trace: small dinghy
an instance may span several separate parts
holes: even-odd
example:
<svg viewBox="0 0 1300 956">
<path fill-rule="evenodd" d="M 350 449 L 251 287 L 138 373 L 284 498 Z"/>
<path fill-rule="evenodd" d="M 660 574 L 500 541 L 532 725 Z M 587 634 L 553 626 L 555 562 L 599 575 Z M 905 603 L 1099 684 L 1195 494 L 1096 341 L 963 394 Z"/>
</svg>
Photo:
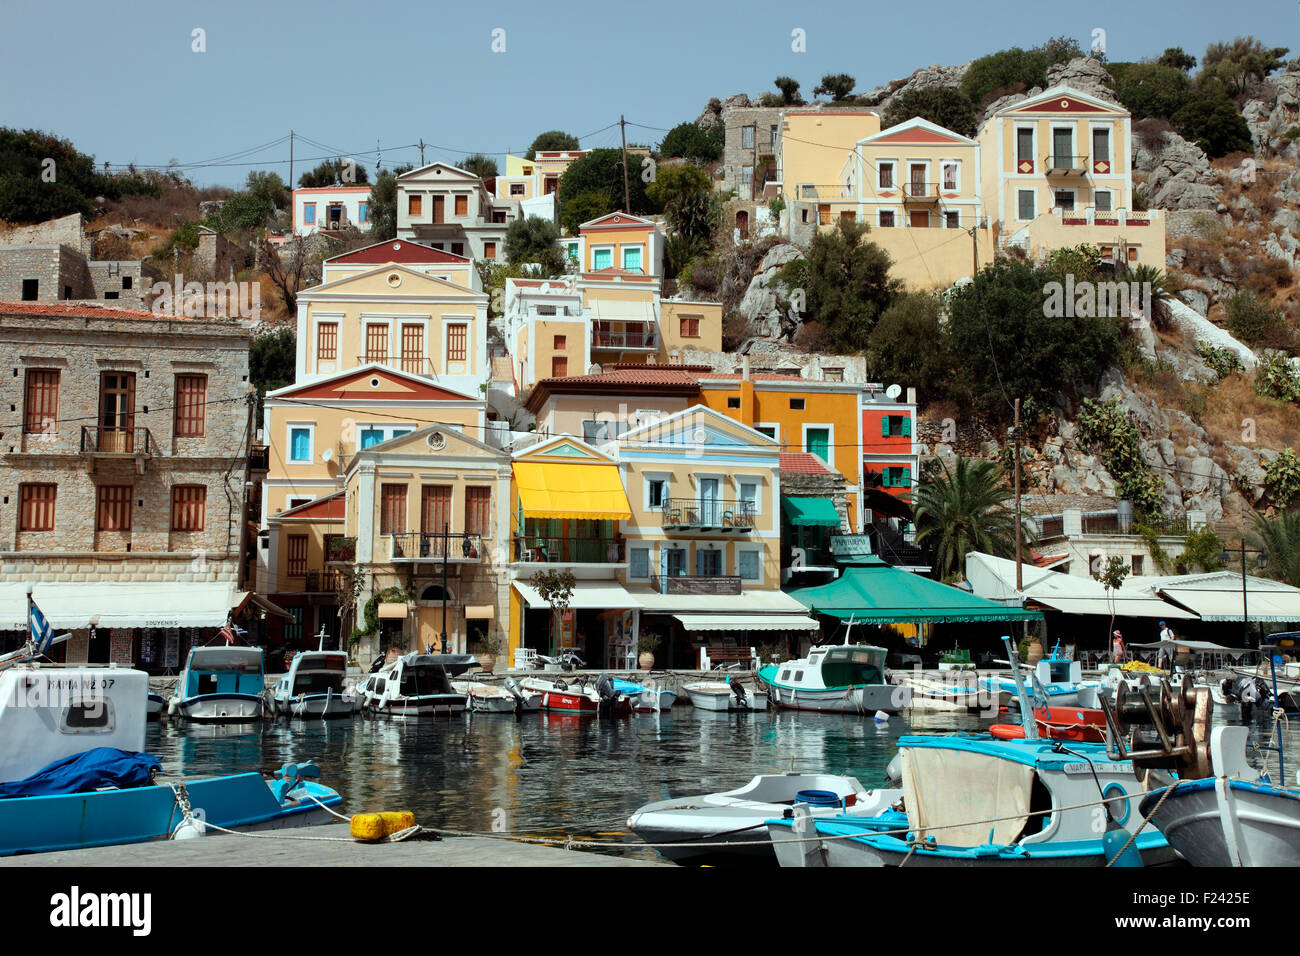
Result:
<svg viewBox="0 0 1300 956">
<path fill-rule="evenodd" d="M 509 677 L 500 685 L 477 682 L 453 682 L 453 686 L 457 691 L 468 695 L 472 713 L 487 713 L 512 714 L 537 713 L 541 708 L 541 693 L 524 690 L 513 677 Z"/>
<path fill-rule="evenodd" d="M 635 711 L 663 711 L 670 710 L 677 696 L 672 690 L 616 678 L 613 681 L 614 690 L 628 697 Z"/>
<path fill-rule="evenodd" d="M 657 846 L 658 852 L 676 863 L 699 863 L 714 859 L 775 859 L 775 850 L 767 837 L 765 820 L 790 813 L 796 803 L 808 804 L 814 818 L 846 813 L 856 817 L 874 817 L 885 811 L 901 797 L 901 790 L 866 790 L 856 778 L 823 774 L 788 773 L 756 776 L 746 785 L 731 791 L 659 801 L 642 806 L 629 819 L 626 826 L 648 844 L 688 844 L 684 846 Z"/>
<path fill-rule="evenodd" d="M 694 707 L 707 711 L 765 711 L 768 706 L 768 697 L 766 693 L 748 688 L 739 680 L 729 681 L 704 681 L 683 685 L 683 689 Z"/>
</svg>

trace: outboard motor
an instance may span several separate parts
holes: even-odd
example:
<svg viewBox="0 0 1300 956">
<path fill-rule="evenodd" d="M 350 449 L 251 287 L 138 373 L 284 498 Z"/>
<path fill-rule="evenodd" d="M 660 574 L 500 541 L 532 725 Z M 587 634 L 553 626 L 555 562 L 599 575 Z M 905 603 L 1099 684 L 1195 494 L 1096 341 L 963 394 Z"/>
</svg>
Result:
<svg viewBox="0 0 1300 956">
<path fill-rule="evenodd" d="M 619 695 L 614 688 L 613 680 L 605 673 L 601 673 L 597 679 L 594 688 L 600 699 L 598 707 L 599 716 L 608 717 L 612 715 L 612 707 Z"/>
<path fill-rule="evenodd" d="M 380 653 L 374 661 L 370 669 L 369 673 L 372 674 L 379 672 L 383 666 L 386 659 L 386 653 Z"/>
<path fill-rule="evenodd" d="M 730 686 L 735 699 L 734 704 L 737 709 L 745 710 L 749 710 L 748 694 L 747 690 L 740 681 L 731 681 Z"/>
</svg>

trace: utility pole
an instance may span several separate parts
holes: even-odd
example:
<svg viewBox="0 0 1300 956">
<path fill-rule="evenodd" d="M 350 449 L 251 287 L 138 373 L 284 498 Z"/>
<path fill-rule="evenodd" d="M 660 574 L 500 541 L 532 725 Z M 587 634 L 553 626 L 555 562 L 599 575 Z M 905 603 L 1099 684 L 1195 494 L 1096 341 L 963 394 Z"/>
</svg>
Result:
<svg viewBox="0 0 1300 956">
<path fill-rule="evenodd" d="M 447 589 L 448 567 L 449 533 L 449 524 L 444 522 L 443 538 L 442 585 L 442 616 L 441 651 L 444 655 L 449 652 L 447 619 Z"/>
<path fill-rule="evenodd" d="M 291 128 L 290 137 L 289 179 L 289 188 L 291 192 L 294 188 L 293 168 L 294 164 L 294 132 Z"/>
<path fill-rule="evenodd" d="M 419 145 L 420 151 L 420 163 L 422 169 L 425 164 L 425 145 L 421 137 Z"/>
<path fill-rule="evenodd" d="M 1021 591 L 1023 587 L 1022 574 L 1022 541 L 1023 531 L 1021 507 L 1020 456 L 1020 400 L 1018 396 L 1014 401 L 1013 446 L 1014 489 L 1015 497 L 1016 573 L 1016 591 Z"/>
<path fill-rule="evenodd" d="M 622 143 L 623 175 L 624 181 L 625 203 L 624 212 L 630 214 L 630 195 L 628 173 L 625 121 L 624 117 L 621 113 L 620 120 Z"/>
</svg>

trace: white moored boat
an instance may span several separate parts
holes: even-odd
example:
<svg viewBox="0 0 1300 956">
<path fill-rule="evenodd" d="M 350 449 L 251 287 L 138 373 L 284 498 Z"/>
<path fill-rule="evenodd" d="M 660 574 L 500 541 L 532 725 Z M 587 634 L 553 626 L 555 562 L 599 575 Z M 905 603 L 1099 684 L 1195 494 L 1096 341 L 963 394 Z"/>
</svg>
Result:
<svg viewBox="0 0 1300 956">
<path fill-rule="evenodd" d="M 912 688 L 906 685 L 889 683 L 885 670 L 886 649 L 874 646 L 845 644 L 813 646 L 806 658 L 764 667 L 759 672 L 759 678 L 768 688 L 769 697 L 776 706 L 794 709 L 871 714 L 878 712 L 897 713 L 907 708 L 912 698 Z"/>
<path fill-rule="evenodd" d="M 259 720 L 263 716 L 265 687 L 263 650 L 259 647 L 207 646 L 192 648 L 177 684 L 176 691 L 169 704 L 169 714 L 190 721 L 217 723 L 245 723 Z"/>
<path fill-rule="evenodd" d="M 314 719 L 331 719 L 351 716 L 354 712 L 356 696 L 345 692 L 344 681 L 346 673 L 347 653 L 343 651 L 303 651 L 295 656 L 288 671 L 271 690 L 271 698 L 277 714 L 291 718 Z"/>
<path fill-rule="evenodd" d="M 499 685 L 479 682 L 453 682 L 453 688 L 469 697 L 471 710 L 475 713 L 494 713 L 517 714 L 538 712 L 541 708 L 542 695 L 538 692 L 524 690 L 512 676 Z"/>
<path fill-rule="evenodd" d="M 761 689 L 753 690 L 738 681 L 702 681 L 683 685 L 683 689 L 694 707 L 708 711 L 765 711 L 768 706 L 768 696 Z"/>
<path fill-rule="evenodd" d="M 446 668 L 438 658 L 448 656 L 410 653 L 400 657 L 369 676 L 360 690 L 362 710 L 370 714 L 398 719 L 412 719 L 463 714 L 468 707 L 468 695 L 456 692 L 451 685 Z"/>
<path fill-rule="evenodd" d="M 856 778 L 823 774 L 788 773 L 756 776 L 746 785 L 731 791 L 659 801 L 642 806 L 628 819 L 627 827 L 648 844 L 698 844 L 683 846 L 664 846 L 657 849 L 667 858 L 677 862 L 699 862 L 711 858 L 738 855 L 753 858 L 775 859 L 775 850 L 767 835 L 766 820 L 789 815 L 795 802 L 807 803 L 816 818 L 846 813 L 853 816 L 873 817 L 890 807 L 902 794 L 897 790 L 866 790 Z"/>
</svg>

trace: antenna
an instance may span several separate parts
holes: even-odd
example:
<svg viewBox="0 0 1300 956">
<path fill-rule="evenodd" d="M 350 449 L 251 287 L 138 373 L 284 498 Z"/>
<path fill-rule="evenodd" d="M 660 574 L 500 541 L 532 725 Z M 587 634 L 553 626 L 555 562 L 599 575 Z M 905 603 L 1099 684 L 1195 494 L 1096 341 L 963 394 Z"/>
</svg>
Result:
<svg viewBox="0 0 1300 956">
<path fill-rule="evenodd" d="M 891 384 L 886 390 L 887 397 L 891 400 L 897 400 L 902 392 L 902 388 L 897 384 Z"/>
<path fill-rule="evenodd" d="M 325 448 L 321 453 L 320 457 L 323 463 L 327 463 L 333 458 L 333 450 L 329 448 Z"/>
</svg>

